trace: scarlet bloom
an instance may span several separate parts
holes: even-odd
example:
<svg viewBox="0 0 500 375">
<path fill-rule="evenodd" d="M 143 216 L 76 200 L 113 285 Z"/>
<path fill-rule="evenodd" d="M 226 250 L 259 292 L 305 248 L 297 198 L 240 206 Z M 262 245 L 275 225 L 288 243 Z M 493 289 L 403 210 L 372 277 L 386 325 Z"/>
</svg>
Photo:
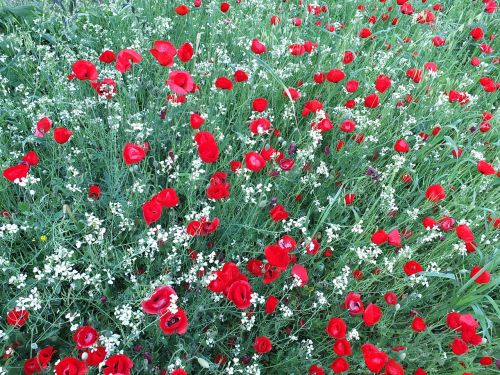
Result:
<svg viewBox="0 0 500 375">
<path fill-rule="evenodd" d="M 116 57 L 115 53 L 111 50 L 104 50 L 99 57 L 99 61 L 108 64 L 114 61 Z"/>
<path fill-rule="evenodd" d="M 220 89 L 230 91 L 233 89 L 233 84 L 230 79 L 229 79 L 225 77 L 218 77 L 215 82 L 215 86 Z"/>
<path fill-rule="evenodd" d="M 8 325 L 18 328 L 22 327 L 25 324 L 29 317 L 29 313 L 28 310 L 16 308 L 14 308 L 7 313 L 6 321 Z"/>
<path fill-rule="evenodd" d="M 422 71 L 418 69 L 412 68 L 413 69 L 409 69 L 406 71 L 406 75 L 410 78 L 416 83 L 419 83 L 422 79 L 423 75 Z"/>
<path fill-rule="evenodd" d="M 363 355 L 364 360 L 367 367 L 371 372 L 378 373 L 382 371 L 387 362 L 388 358 L 389 358 L 387 354 L 381 351 L 372 344 L 366 343 L 368 344 L 363 344 L 361 348 Z"/>
<path fill-rule="evenodd" d="M 185 5 L 184 4 L 177 6 L 175 9 L 175 11 L 178 15 L 183 16 L 187 15 L 190 11 L 188 7 Z"/>
<path fill-rule="evenodd" d="M 345 74 L 342 70 L 338 69 L 333 69 L 329 71 L 327 75 L 327 80 L 334 83 L 337 83 L 341 81 L 345 78 Z"/>
<path fill-rule="evenodd" d="M 26 178 L 27 175 L 29 171 L 29 165 L 25 164 L 20 164 L 18 165 L 6 168 L 3 172 L 3 177 L 12 182 Z"/>
<path fill-rule="evenodd" d="M 144 312 L 155 315 L 160 314 L 160 312 L 166 309 L 170 306 L 172 300 L 176 295 L 175 291 L 169 286 L 162 286 L 157 288 L 156 288 L 151 297 L 143 301 L 141 305 Z"/>
<path fill-rule="evenodd" d="M 348 340 L 347 340 L 343 338 L 341 339 L 337 339 L 334 344 L 333 349 L 334 352 L 339 356 L 348 356 L 352 354 L 352 349 L 350 344 Z"/>
<path fill-rule="evenodd" d="M 96 68 L 94 64 L 87 60 L 79 60 L 72 64 L 72 70 L 75 77 L 80 80 L 96 80 L 98 77 L 98 73 Z"/>
<path fill-rule="evenodd" d="M 391 79 L 387 76 L 383 75 L 379 75 L 376 79 L 375 86 L 376 90 L 382 93 L 384 93 L 392 84 Z"/>
<path fill-rule="evenodd" d="M 204 217 L 199 221 L 195 220 L 190 222 L 187 227 L 187 233 L 193 236 L 198 235 L 205 236 L 209 234 L 214 232 L 220 224 L 220 220 L 216 217 L 211 221 L 209 221 Z"/>
<path fill-rule="evenodd" d="M 267 51 L 267 47 L 261 42 L 257 39 L 256 38 L 252 40 L 251 48 L 252 52 L 259 55 L 264 53 Z"/>
<path fill-rule="evenodd" d="M 59 128 L 55 128 L 53 133 L 54 139 L 57 143 L 62 144 L 66 143 L 69 139 L 73 133 L 68 129 L 64 127 L 57 127 Z"/>
<path fill-rule="evenodd" d="M 202 161 L 206 163 L 212 163 L 218 160 L 219 155 L 219 151 L 218 146 L 214 137 L 210 132 L 204 131 L 199 131 L 194 137 L 195 142 L 197 143 L 198 153 Z"/>
<path fill-rule="evenodd" d="M 181 308 L 177 308 L 177 312 L 173 313 L 167 310 L 163 311 L 159 320 L 159 324 L 160 328 L 165 334 L 169 335 L 175 333 L 182 335 L 187 332 L 188 324 L 188 319 L 186 313 Z"/>
<path fill-rule="evenodd" d="M 341 318 L 334 318 L 330 319 L 326 328 L 326 331 L 329 336 L 333 338 L 340 339 L 344 338 L 347 330 L 347 327 L 345 321 Z"/>
<path fill-rule="evenodd" d="M 365 325 L 370 326 L 374 325 L 380 320 L 382 316 L 382 312 L 380 308 L 377 305 L 373 304 L 369 304 L 366 308 L 363 314 L 363 320 L 365 324 Z"/>
<path fill-rule="evenodd" d="M 107 99 L 112 99 L 114 96 L 116 92 L 116 82 L 110 78 L 106 78 L 101 81 L 98 81 L 90 82 L 91 87 L 95 90 L 98 95 Z"/>
<path fill-rule="evenodd" d="M 371 36 L 372 34 L 371 30 L 367 28 L 364 28 L 360 30 L 359 36 L 362 38 L 367 38 Z"/>
<path fill-rule="evenodd" d="M 181 95 L 185 95 L 189 92 L 193 92 L 195 85 L 193 80 L 190 74 L 186 71 L 182 71 L 172 70 L 169 74 L 169 78 L 166 82 L 170 89 L 177 94 Z"/>
<path fill-rule="evenodd" d="M 317 365 L 311 365 L 308 371 L 308 375 L 325 375 L 325 372 L 323 368 Z"/>
<path fill-rule="evenodd" d="M 292 276 L 293 276 L 299 280 L 299 286 L 301 287 L 307 284 L 308 280 L 308 273 L 306 268 L 300 264 L 297 263 L 292 266 L 291 272 Z"/>
<path fill-rule="evenodd" d="M 145 149 L 141 146 L 135 144 L 127 143 L 124 147 L 122 154 L 123 154 L 123 159 L 125 163 L 125 164 L 129 165 L 138 163 L 144 159 L 146 155 L 146 153 Z"/>
<path fill-rule="evenodd" d="M 485 175 L 494 175 L 496 172 L 494 167 L 489 163 L 483 160 L 482 160 L 477 163 L 477 170 L 481 173 Z"/>
<path fill-rule="evenodd" d="M 266 165 L 266 161 L 261 154 L 260 154 L 256 152 L 250 152 L 246 154 L 245 159 L 246 168 L 254 172 L 258 172 L 263 169 Z"/>
<path fill-rule="evenodd" d="M 482 267 L 478 266 L 474 266 L 471 271 L 470 273 L 470 277 L 473 278 L 477 275 L 479 275 L 474 281 L 479 284 L 486 284 L 490 282 L 491 278 L 490 274 L 487 270 L 483 270 Z"/>
<path fill-rule="evenodd" d="M 341 357 L 334 360 L 333 360 L 330 366 L 330 367 L 335 374 L 340 374 L 345 372 L 348 371 L 349 367 L 347 360 Z"/>
<path fill-rule="evenodd" d="M 157 221 L 161 218 L 162 210 L 162 205 L 156 200 L 152 199 L 144 203 L 142 207 L 143 218 L 148 226 Z"/>
<path fill-rule="evenodd" d="M 272 344 L 270 340 L 266 337 L 265 336 L 261 336 L 256 338 L 253 344 L 253 347 L 256 352 L 260 354 L 267 353 L 271 351 L 272 349 Z"/>
<path fill-rule="evenodd" d="M 198 129 L 202 126 L 205 121 L 206 120 L 197 113 L 192 113 L 190 116 L 190 124 L 193 130 L 194 129 Z"/>
<path fill-rule="evenodd" d="M 273 221 L 278 222 L 284 220 L 285 220 L 289 217 L 289 213 L 284 209 L 283 205 L 279 204 L 275 206 L 269 211 L 270 216 Z"/>
<path fill-rule="evenodd" d="M 423 269 L 421 265 L 417 262 L 413 260 L 409 260 L 411 261 L 406 262 L 403 268 L 406 275 L 410 276 L 423 271 Z"/>
<path fill-rule="evenodd" d="M 426 198 L 430 201 L 433 202 L 438 202 L 445 198 L 446 197 L 446 193 L 444 189 L 441 185 L 437 184 L 435 184 L 429 186 L 425 193 Z"/>
<path fill-rule="evenodd" d="M 261 112 L 265 111 L 268 105 L 268 101 L 264 98 L 257 98 L 253 100 L 252 104 L 252 108 L 254 111 Z"/>
<path fill-rule="evenodd" d="M 379 98 L 377 94 L 373 93 L 372 93 L 365 98 L 364 102 L 364 106 L 368 108 L 374 108 L 378 107 L 379 103 Z"/>
<path fill-rule="evenodd" d="M 153 47 L 150 52 L 160 65 L 168 67 L 172 66 L 174 63 L 174 58 L 177 53 L 176 49 L 170 42 L 162 40 L 158 40 L 153 43 Z"/>
<path fill-rule="evenodd" d="M 178 59 L 182 61 L 182 62 L 186 62 L 190 61 L 193 56 L 194 50 L 193 52 L 193 47 L 188 41 L 180 46 L 177 52 Z"/>
<path fill-rule="evenodd" d="M 178 205 L 179 203 L 179 199 L 176 192 L 173 188 L 164 188 L 166 189 L 162 189 L 159 193 L 155 195 L 152 199 L 156 201 L 162 205 L 162 207 L 172 208 Z"/>
<path fill-rule="evenodd" d="M 386 365 L 385 374 L 390 375 L 404 375 L 404 368 L 398 363 L 395 360 L 391 359 L 390 358 Z"/>
<path fill-rule="evenodd" d="M 81 355 L 84 353 L 88 356 L 85 360 L 85 363 L 87 366 L 91 366 L 95 367 L 99 366 L 100 363 L 103 362 L 106 356 L 106 348 L 102 346 L 98 346 L 98 347 L 85 350 Z"/>
<path fill-rule="evenodd" d="M 123 354 L 116 354 L 111 356 L 106 360 L 105 365 L 106 366 L 103 370 L 103 375 L 116 375 L 114 374 L 131 375 L 131 370 L 134 366 L 132 360 L 127 356 Z"/>
<path fill-rule="evenodd" d="M 43 137 L 51 128 L 52 122 L 48 117 L 44 117 L 38 121 L 36 125 L 36 130 L 35 135 L 38 137 Z"/>
<path fill-rule="evenodd" d="M 138 63 L 142 61 L 142 57 L 139 53 L 132 49 L 124 49 L 119 52 L 116 60 L 115 67 L 119 72 L 124 73 L 131 69 L 133 63 Z"/>
<path fill-rule="evenodd" d="M 265 313 L 268 314 L 272 314 L 275 310 L 279 302 L 279 301 L 275 296 L 271 295 L 266 299 L 265 308 Z"/>
<path fill-rule="evenodd" d="M 384 298 L 387 304 L 390 305 L 396 305 L 397 303 L 397 297 L 395 293 L 391 292 L 387 292 L 384 296 Z"/>
<path fill-rule="evenodd" d="M 72 337 L 76 344 L 76 348 L 79 350 L 87 348 L 93 345 L 97 341 L 99 337 L 99 333 L 91 326 L 80 326 L 74 333 Z"/>
<path fill-rule="evenodd" d="M 364 311 L 364 305 L 361 299 L 361 296 L 357 293 L 348 293 L 346 296 L 343 306 L 349 311 L 350 315 L 358 315 L 363 313 Z"/>
<path fill-rule="evenodd" d="M 245 309 L 249 307 L 251 303 L 250 303 L 252 291 L 250 284 L 245 280 L 239 280 L 232 283 L 228 289 L 227 298 L 232 301 L 235 306 L 239 309 Z"/>
<path fill-rule="evenodd" d="M 266 258 L 271 265 L 279 268 L 285 270 L 290 262 L 290 257 L 288 251 L 277 245 L 268 245 L 264 250 L 264 254 Z"/>
<path fill-rule="evenodd" d="M 421 332 L 425 330 L 427 326 L 423 318 L 419 317 L 415 317 L 411 325 L 412 329 L 417 332 Z"/>
<path fill-rule="evenodd" d="M 59 361 L 54 367 L 56 375 L 65 375 L 69 374 L 74 375 L 83 375 L 87 374 L 88 370 L 87 366 L 86 366 L 85 362 L 79 360 L 73 357 L 66 357 Z"/>
<path fill-rule="evenodd" d="M 388 235 L 384 230 L 380 229 L 379 229 L 372 235 L 371 240 L 374 243 L 378 245 L 380 245 L 388 241 Z"/>
<path fill-rule="evenodd" d="M 455 337 L 452 343 L 449 345 L 455 355 L 460 355 L 464 354 L 468 352 L 469 348 L 465 341 L 457 337 Z"/>
<path fill-rule="evenodd" d="M 248 80 L 249 78 L 247 74 L 247 73 L 242 70 L 236 70 L 234 74 L 234 81 L 237 82 L 244 82 Z"/>
<path fill-rule="evenodd" d="M 394 145 L 394 150 L 400 153 L 405 153 L 409 152 L 410 148 L 408 144 L 405 140 L 401 139 L 400 139 L 396 141 Z"/>
<path fill-rule="evenodd" d="M 467 224 L 459 224 L 455 229 L 457 236 L 462 240 L 467 243 L 473 242 L 474 240 L 474 235 L 473 233 Z"/>
</svg>

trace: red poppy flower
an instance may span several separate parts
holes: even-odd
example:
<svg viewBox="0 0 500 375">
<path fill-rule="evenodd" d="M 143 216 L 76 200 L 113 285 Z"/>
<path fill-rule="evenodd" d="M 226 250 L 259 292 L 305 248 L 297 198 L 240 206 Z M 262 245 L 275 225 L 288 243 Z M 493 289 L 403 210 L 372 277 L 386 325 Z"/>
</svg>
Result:
<svg viewBox="0 0 500 375">
<path fill-rule="evenodd" d="M 193 56 L 194 50 L 193 52 L 193 47 L 188 41 L 180 46 L 177 52 L 178 59 L 182 61 L 182 62 L 186 62 L 190 61 Z"/>
<path fill-rule="evenodd" d="M 160 65 L 168 67 L 172 66 L 174 63 L 174 58 L 177 53 L 176 49 L 170 42 L 162 40 L 158 40 L 153 43 L 153 47 L 150 52 Z"/>
<path fill-rule="evenodd" d="M 181 95 L 185 95 L 189 92 L 193 91 L 195 87 L 194 81 L 189 73 L 185 71 L 172 70 L 169 74 L 169 78 L 166 82 L 170 89 L 177 94 Z"/>
<path fill-rule="evenodd" d="M 346 296 L 343 306 L 348 310 L 351 315 L 358 315 L 363 313 L 364 311 L 364 305 L 361 299 L 361 296 L 357 293 L 348 293 Z"/>
<path fill-rule="evenodd" d="M 167 310 L 161 313 L 162 314 L 159 320 L 159 324 L 160 328 L 164 333 L 168 335 L 176 333 L 182 335 L 186 333 L 188 326 L 188 319 L 186 313 L 181 308 L 177 308 L 177 312 L 173 313 Z"/>
<path fill-rule="evenodd" d="M 162 205 L 162 207 L 172 208 L 178 205 L 179 203 L 179 199 L 176 192 L 173 188 L 164 188 L 166 189 L 162 189 L 159 193 L 154 196 L 153 196 L 152 200 L 156 201 Z"/>
<path fill-rule="evenodd" d="M 175 11 L 178 15 L 183 16 L 187 15 L 190 11 L 188 7 L 185 5 L 184 4 L 177 6 L 175 9 Z"/>
<path fill-rule="evenodd" d="M 252 290 L 250 285 L 248 281 L 242 280 L 237 280 L 230 285 L 227 294 L 227 298 L 234 303 L 235 306 L 239 309 L 245 309 L 249 307 L 251 303 L 250 301 L 251 299 Z"/>
<path fill-rule="evenodd" d="M 333 351 L 339 356 L 348 356 L 352 354 L 352 349 L 350 344 L 348 340 L 347 340 L 343 338 L 341 339 L 337 339 L 334 344 L 333 347 Z"/>
<path fill-rule="evenodd" d="M 385 292 L 384 298 L 387 304 L 390 305 L 396 305 L 397 303 L 397 297 L 395 293 L 391 292 L 387 292 L 386 294 Z"/>
<path fill-rule="evenodd" d="M 392 83 L 391 79 L 387 76 L 383 75 L 379 75 L 376 79 L 375 86 L 376 90 L 382 93 L 384 93 L 392 84 Z"/>
<path fill-rule="evenodd" d="M 374 325 L 380 320 L 382 316 L 382 312 L 380 308 L 377 305 L 373 304 L 369 304 L 365 309 L 364 313 L 363 314 L 363 320 L 366 326 L 372 326 Z"/>
<path fill-rule="evenodd" d="M 258 172 L 263 169 L 266 165 L 266 161 L 262 156 L 262 155 L 256 152 L 250 152 L 246 154 L 245 159 L 246 168 L 254 172 Z"/>
<path fill-rule="evenodd" d="M 106 353 L 106 348 L 102 346 L 97 346 L 99 347 L 88 349 L 86 350 L 81 353 L 81 358 L 85 352 L 86 356 L 85 363 L 88 366 L 95 367 L 99 366 L 99 364 L 103 362 L 106 356 L 107 352 Z"/>
<path fill-rule="evenodd" d="M 411 68 L 406 71 L 406 75 L 410 78 L 416 83 L 418 83 L 422 80 L 423 74 L 421 70 L 415 68 Z"/>
<path fill-rule="evenodd" d="M 496 172 L 494 167 L 489 163 L 483 160 L 482 160 L 477 163 L 477 170 L 481 173 L 485 175 L 494 175 Z"/>
<path fill-rule="evenodd" d="M 111 63 L 115 60 L 116 56 L 114 52 L 111 50 L 104 50 L 99 57 L 99 61 L 100 61 L 107 64 Z"/>
<path fill-rule="evenodd" d="M 161 218 L 162 210 L 162 205 L 156 200 L 152 199 L 144 203 L 142 207 L 143 218 L 148 226 L 157 221 Z"/>
<path fill-rule="evenodd" d="M 98 95 L 107 99 L 112 99 L 114 96 L 116 92 L 116 83 L 113 79 L 107 78 L 106 78 L 101 81 L 98 81 L 90 82 L 91 87 L 95 90 Z"/>
<path fill-rule="evenodd" d="M 327 75 L 327 80 L 334 83 L 337 83 L 341 81 L 345 78 L 345 73 L 341 70 L 337 69 L 333 69 L 329 71 Z"/>
<path fill-rule="evenodd" d="M 194 137 L 195 142 L 197 143 L 198 153 L 201 160 L 206 163 L 212 163 L 218 160 L 219 155 L 219 151 L 218 146 L 214 137 L 210 132 L 204 131 L 199 131 Z"/>
<path fill-rule="evenodd" d="M 206 120 L 197 113 L 192 113 L 190 116 L 190 124 L 193 130 L 194 129 L 198 129 L 202 126 L 205 121 Z"/>
<path fill-rule="evenodd" d="M 270 352 L 272 349 L 272 344 L 270 340 L 266 337 L 265 336 L 261 336 L 256 338 L 253 344 L 254 349 L 257 353 L 262 354 Z"/>
<path fill-rule="evenodd" d="M 236 70 L 234 74 L 234 81 L 237 82 L 243 82 L 247 81 L 249 77 L 248 77 L 247 73 L 242 70 Z"/>
<path fill-rule="evenodd" d="M 278 204 L 272 208 L 269 212 L 270 216 L 273 221 L 278 222 L 284 220 L 285 220 L 289 217 L 289 213 L 284 209 L 283 205 L 279 204 Z"/>
<path fill-rule="evenodd" d="M 405 140 L 401 139 L 400 139 L 396 141 L 394 145 L 394 150 L 400 153 L 405 153 L 409 152 L 410 148 L 408 144 Z"/>
<path fill-rule="evenodd" d="M 204 216 L 200 221 L 195 220 L 190 222 L 187 227 L 187 233 L 193 236 L 198 235 L 205 236 L 209 234 L 214 232 L 218 228 L 220 221 L 216 216 L 212 221 L 208 221 Z"/>
<path fill-rule="evenodd" d="M 98 74 L 97 70 L 95 66 L 92 62 L 85 60 L 79 60 L 72 64 L 72 70 L 75 77 L 80 80 L 95 80 L 98 78 Z"/>
<path fill-rule="evenodd" d="M 279 301 L 275 296 L 271 295 L 266 299 L 265 308 L 265 313 L 268 314 L 272 314 L 275 310 L 279 302 Z"/>
<path fill-rule="evenodd" d="M 138 163 L 144 159 L 146 155 L 146 152 L 144 148 L 140 146 L 135 144 L 128 143 L 124 146 L 123 153 L 123 159 L 126 164 L 129 165 L 133 164 Z"/>
<path fill-rule="evenodd" d="M 363 356 L 365 363 L 367 367 L 371 372 L 378 373 L 382 371 L 386 364 L 389 358 L 387 354 L 381 351 L 373 345 L 369 344 L 363 344 L 362 347 Z"/>
<path fill-rule="evenodd" d="M 117 374 L 126 375 L 131 375 L 131 370 L 134 366 L 132 360 L 127 356 L 123 354 L 116 354 L 111 356 L 106 360 L 105 365 L 106 366 L 103 370 L 103 375 L 119 375 Z"/>
<path fill-rule="evenodd" d="M 76 348 L 79 350 L 87 348 L 93 345 L 97 341 L 99 337 L 99 333 L 91 326 L 80 326 L 74 333 L 72 337 L 76 344 Z"/>
<path fill-rule="evenodd" d="M 36 133 L 35 135 L 39 137 L 43 137 L 51 128 L 52 122 L 48 117 L 44 117 L 38 121 L 36 125 Z"/>
<path fill-rule="evenodd" d="M 406 262 L 403 268 L 406 275 L 410 276 L 423 271 L 423 269 L 421 265 L 417 262 L 413 260 L 409 260 L 411 261 Z"/>
<path fill-rule="evenodd" d="M 446 197 L 446 193 L 444 189 L 441 185 L 437 184 L 435 184 L 429 186 L 425 193 L 426 198 L 430 201 L 433 202 L 438 202 L 445 198 Z"/>
<path fill-rule="evenodd" d="M 233 84 L 230 79 L 229 79 L 225 77 L 218 77 L 215 82 L 215 86 L 220 89 L 230 91 L 233 89 Z"/>
<path fill-rule="evenodd" d="M 18 165 L 6 168 L 3 172 L 3 177 L 12 182 L 26 178 L 27 175 L 29 171 L 29 165 L 25 164 L 20 164 Z"/>
<path fill-rule="evenodd" d="M 425 330 L 427 326 L 423 318 L 419 317 L 415 317 L 411 325 L 412 329 L 417 332 L 421 332 Z"/>
<path fill-rule="evenodd" d="M 455 229 L 457 236 L 462 240 L 467 243 L 474 241 L 474 235 L 471 230 L 467 224 L 459 224 Z"/>
<path fill-rule="evenodd" d="M 341 318 L 331 318 L 328 323 L 327 328 L 326 326 L 326 331 L 329 336 L 336 339 L 340 339 L 344 338 L 347 330 L 347 327 L 345 321 Z"/>
<path fill-rule="evenodd" d="M 73 357 L 67 357 L 60 360 L 54 367 L 56 375 L 69 375 L 67 374 L 76 375 L 83 375 L 87 374 L 88 370 L 87 366 L 86 366 L 85 362 L 79 360 Z"/>
<path fill-rule="evenodd" d="M 479 274 L 479 275 L 474 281 L 478 284 L 486 284 L 490 282 L 491 278 L 490 274 L 487 270 L 483 270 L 483 268 L 479 266 L 474 266 L 471 271 L 470 274 L 470 278 L 472 278 Z"/>
<path fill-rule="evenodd" d="M 57 143 L 62 144 L 66 143 L 72 135 L 73 133 L 68 129 L 64 127 L 57 127 L 59 128 L 55 128 L 53 133 L 54 139 Z"/>
<path fill-rule="evenodd" d="M 307 284 L 308 280 L 308 273 L 306 268 L 300 264 L 297 263 L 292 266 L 291 272 L 292 276 L 297 277 L 300 281 L 300 282 L 299 286 L 303 286 Z"/>
<path fill-rule="evenodd" d="M 116 60 L 115 67 L 119 72 L 124 73 L 131 69 L 132 63 L 138 63 L 142 61 L 142 57 L 139 53 L 134 50 L 130 49 L 124 49 L 119 52 Z"/>
<path fill-rule="evenodd" d="M 256 38 L 252 40 L 251 48 L 252 52 L 259 55 L 264 53 L 267 51 L 267 47 L 261 42 L 257 39 Z"/>
<path fill-rule="evenodd" d="M 455 337 L 452 343 L 449 345 L 455 355 L 462 355 L 468 352 L 469 348 L 465 341 L 457 337 Z"/>
<path fill-rule="evenodd" d="M 264 254 L 270 265 L 283 269 L 286 269 L 290 261 L 290 259 L 288 251 L 277 245 L 267 245 L 264 250 Z"/>
<path fill-rule="evenodd" d="M 7 313 L 6 321 L 8 325 L 18 328 L 22 327 L 25 324 L 29 317 L 29 313 L 28 310 L 16 308 L 14 308 Z"/>
<path fill-rule="evenodd" d="M 317 365 L 311 365 L 308 371 L 308 375 L 325 375 L 325 373 L 324 369 Z"/>
<path fill-rule="evenodd" d="M 330 366 L 330 367 L 335 374 L 340 374 L 345 372 L 348 371 L 349 367 L 347 360 L 341 357 L 342 358 L 337 358 L 334 360 L 332 362 Z"/>
<path fill-rule="evenodd" d="M 175 291 L 169 286 L 162 286 L 155 289 L 151 297 L 143 301 L 141 305 L 144 312 L 155 315 L 160 314 L 160 312 L 168 308 L 171 304 L 172 296 L 176 296 Z"/>
</svg>

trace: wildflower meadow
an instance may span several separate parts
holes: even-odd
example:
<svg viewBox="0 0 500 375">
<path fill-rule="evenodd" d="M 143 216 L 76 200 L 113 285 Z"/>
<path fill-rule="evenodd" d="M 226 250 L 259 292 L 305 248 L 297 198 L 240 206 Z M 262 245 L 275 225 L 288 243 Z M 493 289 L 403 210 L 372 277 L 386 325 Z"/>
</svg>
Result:
<svg viewBox="0 0 500 375">
<path fill-rule="evenodd" d="M 500 253 L 499 54 L 500 17 L 496 0 L 66 0 L 0 1 L 0 217 L 0 374 L 113 375 L 147 374 L 164 375 L 228 374 L 273 375 L 377 374 L 386 375 L 500 375 Z"/>
</svg>

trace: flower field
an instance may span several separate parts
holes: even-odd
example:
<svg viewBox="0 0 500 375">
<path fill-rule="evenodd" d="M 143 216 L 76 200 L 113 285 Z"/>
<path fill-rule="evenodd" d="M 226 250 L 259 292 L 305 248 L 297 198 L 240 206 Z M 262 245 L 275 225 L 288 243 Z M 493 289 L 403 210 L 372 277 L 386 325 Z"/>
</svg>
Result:
<svg viewBox="0 0 500 375">
<path fill-rule="evenodd" d="M 0 374 L 109 375 L 150 374 L 172 375 L 203 374 L 322 375 L 326 374 L 439 375 L 500 374 L 500 255 L 499 112 L 500 97 L 499 14 L 495 0 L 361 0 L 357 1 L 257 0 L 81 0 L 48 0 L 36 2 L 0 2 L 0 279 Z"/>
</svg>

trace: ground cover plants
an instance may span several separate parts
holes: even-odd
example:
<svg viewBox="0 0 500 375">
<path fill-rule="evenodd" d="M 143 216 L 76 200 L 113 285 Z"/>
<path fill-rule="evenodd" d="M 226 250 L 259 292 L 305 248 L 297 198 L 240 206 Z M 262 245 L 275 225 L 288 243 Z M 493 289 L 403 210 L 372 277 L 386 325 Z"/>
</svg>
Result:
<svg viewBox="0 0 500 375">
<path fill-rule="evenodd" d="M 498 152 L 499 58 L 497 2 L 490 0 L 371 0 L 347 1 L 265 0 L 196 1 L 159 0 L 3 2 L 0 8 L 0 229 L 0 351 L 0 374 L 117 375 L 140 374 L 389 374 L 500 374 L 498 244 L 500 230 Z"/>
</svg>

